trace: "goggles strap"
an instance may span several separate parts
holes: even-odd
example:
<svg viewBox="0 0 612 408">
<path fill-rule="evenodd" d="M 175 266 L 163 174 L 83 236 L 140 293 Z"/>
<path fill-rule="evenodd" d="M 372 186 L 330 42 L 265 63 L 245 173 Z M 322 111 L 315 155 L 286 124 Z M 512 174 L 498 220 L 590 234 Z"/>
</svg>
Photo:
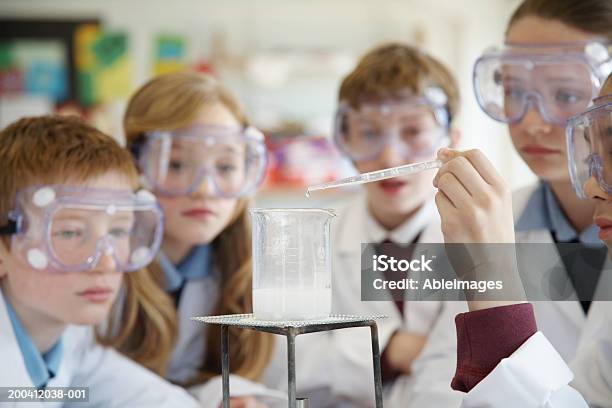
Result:
<svg viewBox="0 0 612 408">
<path fill-rule="evenodd" d="M 17 233 L 17 222 L 12 220 L 9 220 L 7 224 L 0 226 L 0 235 L 13 235 Z"/>
</svg>

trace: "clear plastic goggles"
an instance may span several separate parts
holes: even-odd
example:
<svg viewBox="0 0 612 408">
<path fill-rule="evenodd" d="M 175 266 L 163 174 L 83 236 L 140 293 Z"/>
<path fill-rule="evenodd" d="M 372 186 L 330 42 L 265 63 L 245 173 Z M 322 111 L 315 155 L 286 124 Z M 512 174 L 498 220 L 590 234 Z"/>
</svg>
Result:
<svg viewBox="0 0 612 408">
<path fill-rule="evenodd" d="M 566 128 L 568 159 L 570 175 L 574 189 L 580 198 L 587 198 L 584 189 L 584 184 L 591 176 L 595 176 L 601 189 L 612 195 L 612 96 L 601 99 L 594 107 L 570 119 Z"/>
<path fill-rule="evenodd" d="M 1 228 L 1 233 L 12 235 L 11 250 L 15 255 L 36 269 L 60 272 L 80 272 L 94 269 L 103 256 L 113 256 L 118 271 L 129 272 L 141 269 L 152 261 L 160 246 L 163 234 L 163 214 L 153 194 L 145 190 L 134 192 L 127 190 L 92 189 L 80 187 L 61 185 L 47 185 L 27 188 L 18 192 L 14 209 L 9 215 L 9 224 Z"/>
<path fill-rule="evenodd" d="M 486 114 L 495 120 L 511 124 L 520 122 L 529 110 L 536 107 L 543 119 L 549 123 L 564 126 L 569 118 L 585 110 L 597 95 L 603 82 L 612 71 L 611 47 L 606 44 L 593 42 L 561 45 L 507 45 L 503 49 L 488 51 L 476 61 L 473 72 L 473 83 L 476 97 L 480 106 Z"/>
<path fill-rule="evenodd" d="M 428 88 L 422 97 L 411 97 L 387 101 L 379 104 L 361 104 L 358 110 L 345 103 L 341 104 L 336 114 L 334 130 L 334 139 L 337 146 L 354 161 L 364 161 L 377 159 L 387 146 L 392 146 L 395 152 L 409 162 L 431 156 L 437 149 L 448 143 L 448 129 L 450 120 L 446 106 L 447 98 L 443 91 L 438 88 Z M 432 115 L 435 120 L 434 125 L 428 120 L 428 115 Z"/>
<path fill-rule="evenodd" d="M 158 131 L 147 134 L 142 152 L 139 156 L 139 166 L 144 176 L 144 184 L 163 195 L 174 196 L 188 195 L 198 190 L 203 182 L 207 183 L 214 195 L 232 198 L 244 196 L 253 192 L 262 183 L 267 163 L 267 157 L 263 133 L 252 127 L 238 128 L 198 125 L 187 128 L 168 131 Z"/>
</svg>

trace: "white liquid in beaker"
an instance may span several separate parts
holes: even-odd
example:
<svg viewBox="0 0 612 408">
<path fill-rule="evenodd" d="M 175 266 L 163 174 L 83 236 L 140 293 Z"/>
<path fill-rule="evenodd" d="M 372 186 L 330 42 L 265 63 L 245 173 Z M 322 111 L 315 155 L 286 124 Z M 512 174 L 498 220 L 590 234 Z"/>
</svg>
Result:
<svg viewBox="0 0 612 408">
<path fill-rule="evenodd" d="M 332 293 L 331 288 L 303 289 L 273 288 L 253 289 L 253 312 L 256 318 L 262 320 L 299 320 L 320 319 L 328 317 L 331 312 L 331 299 Z"/>
</svg>

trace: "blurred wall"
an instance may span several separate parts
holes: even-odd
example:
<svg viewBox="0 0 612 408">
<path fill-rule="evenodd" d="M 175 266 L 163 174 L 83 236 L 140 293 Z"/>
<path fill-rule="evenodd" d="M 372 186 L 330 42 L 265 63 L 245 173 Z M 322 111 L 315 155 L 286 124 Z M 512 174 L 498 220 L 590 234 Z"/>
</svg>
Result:
<svg viewBox="0 0 612 408">
<path fill-rule="evenodd" d="M 534 179 L 512 148 L 506 127 L 494 122 L 483 114 L 476 104 L 471 85 L 472 64 L 480 53 L 489 46 L 501 44 L 507 21 L 518 0 L 464 0 L 459 2 L 447 0 L 310 0 L 306 1 L 288 0 L 149 0 L 105 0 L 5 0 L 0 3 L 0 14 L 4 17 L 42 17 L 46 18 L 99 17 L 106 27 L 128 31 L 135 70 L 134 86 L 139 86 L 151 76 L 152 68 L 153 39 L 157 33 L 172 33 L 184 35 L 189 40 L 188 55 L 191 60 L 209 59 L 213 55 L 234 61 L 241 67 L 250 66 L 251 71 L 269 67 L 271 80 L 258 82 L 242 69 L 224 69 L 219 73 L 229 87 L 240 96 L 253 116 L 256 125 L 276 120 L 279 115 L 285 119 L 304 120 L 315 132 L 330 129 L 338 85 L 341 77 L 364 51 L 373 46 L 389 40 L 417 43 L 450 66 L 460 82 L 463 104 L 458 124 L 463 136 L 461 148 L 479 147 L 486 152 L 513 187 L 518 187 Z M 306 63 L 305 72 L 290 72 L 284 82 L 273 83 L 283 68 L 272 64 L 275 55 L 316 55 L 318 49 L 324 57 Z M 327 63 L 335 69 L 317 71 L 316 64 L 331 54 L 336 60 Z"/>
</svg>

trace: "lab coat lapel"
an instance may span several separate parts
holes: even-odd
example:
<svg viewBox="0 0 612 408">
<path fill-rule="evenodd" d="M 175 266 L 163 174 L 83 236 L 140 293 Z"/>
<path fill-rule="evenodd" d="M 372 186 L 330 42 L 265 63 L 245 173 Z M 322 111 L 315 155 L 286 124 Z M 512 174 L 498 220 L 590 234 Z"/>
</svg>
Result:
<svg viewBox="0 0 612 408">
<path fill-rule="evenodd" d="M 586 319 L 575 293 L 572 288 L 572 293 L 567 301 L 552 301 L 553 305 L 563 313 L 577 328 L 582 329 Z M 552 236 L 548 230 L 539 229 L 539 230 L 520 231 L 516 232 L 517 242 L 524 243 L 541 243 L 550 244 L 550 251 L 556 250 Z M 545 271 L 549 265 L 544 265 L 538 266 L 536 262 L 551 259 L 554 255 L 544 256 L 537 259 L 531 259 L 529 269 L 535 274 L 523 275 L 531 277 L 535 281 L 541 282 L 546 281 L 547 277 L 541 277 L 540 272 Z M 569 277 L 566 272 L 566 276 L 569 284 Z"/>
<path fill-rule="evenodd" d="M 2 294 L 0 292 L 0 352 L 2 356 L 0 359 L 2 369 L 0 369 L 0 383 L 2 386 L 21 387 L 34 387 L 24 363 L 23 357 L 15 336 Z M 19 408 L 21 407 L 42 408 L 45 404 L 35 402 L 27 403 L 20 402 L 12 404 L 7 402 L 0 404 L 3 407 L 12 407 Z"/>
<path fill-rule="evenodd" d="M 332 237 L 331 241 L 338 243 L 336 247 L 332 246 L 332 251 L 336 251 L 338 265 L 333 266 L 346 271 L 352 271 L 349 282 L 342 282 L 343 285 L 350 285 L 354 293 L 361 294 L 361 267 L 362 243 L 368 243 L 368 238 L 366 230 L 367 205 L 364 196 L 360 196 L 343 208 L 344 213 L 337 219 L 338 223 L 333 228 L 333 233 L 338 233 L 337 237 Z M 401 320 L 401 316 L 394 302 L 384 301 L 355 302 L 346 299 L 340 303 L 346 308 L 346 302 L 350 303 L 353 310 L 346 309 L 341 311 L 345 313 L 375 315 L 386 315 L 392 320 Z M 382 333 L 380 337 L 386 337 Z"/>
<path fill-rule="evenodd" d="M 576 294 L 572 293 L 574 301 L 559 301 L 551 302 L 555 308 L 559 309 L 577 328 L 581 329 L 586 320 L 580 304 L 577 300 Z M 532 229 L 534 230 L 516 231 L 516 243 L 540 243 L 551 244 L 550 249 L 556 251 L 553 245 L 554 241 L 550 231 L 543 229 Z M 525 187 L 513 193 L 512 197 L 513 203 L 513 211 L 515 219 L 515 223 L 522 214 L 526 207 L 530 198 L 540 184 L 536 183 L 535 184 Z M 535 271 L 542 271 L 545 266 L 539 267 L 537 265 L 530 265 L 530 270 Z M 545 259 L 546 257 L 531 260 L 534 262 Z M 569 278 L 567 272 L 565 275 Z"/>
<path fill-rule="evenodd" d="M 431 213 L 430 220 L 418 239 L 418 243 L 444 243 L 444 238 L 441 229 L 441 222 L 438 214 L 435 208 Z"/>
<path fill-rule="evenodd" d="M 612 261 L 608 255 L 605 261 L 601 276 L 598 282 L 596 290 L 593 296 L 593 300 L 612 301 Z"/>
<path fill-rule="evenodd" d="M 356 201 L 345 207 L 343 216 L 338 220 L 339 224 L 334 227 L 340 234 L 335 241 L 332 236 L 332 242 L 339 242 L 336 249 L 332 249 L 337 251 L 339 262 L 343 263 L 338 267 L 356 272 L 351 279 L 354 293 L 360 293 L 361 287 L 361 275 L 360 277 L 362 250 L 361 243 L 369 242 L 369 236 L 367 232 L 367 206 L 365 197 L 360 196 Z M 424 215 L 427 220 L 425 228 L 419 236 L 418 243 L 443 243 L 440 220 L 433 201 L 425 203 Z M 392 321 L 400 321 L 403 326 L 406 319 L 402 317 L 394 302 L 388 301 L 372 302 L 366 302 L 368 314 L 380 314 L 388 316 Z M 407 318 L 410 305 L 407 301 L 404 305 L 404 314 Z"/>
<path fill-rule="evenodd" d="M 339 235 L 331 237 L 332 247 L 332 251 L 337 251 L 337 254 L 343 257 L 349 256 L 361 253 L 361 243 L 365 241 L 366 207 L 365 199 L 360 196 L 353 199 L 356 200 L 350 204 L 345 206 L 343 210 L 345 213 L 332 222 L 332 232 Z M 333 242 L 338 242 L 337 247 L 333 247 Z"/>
<path fill-rule="evenodd" d="M 177 313 L 179 329 L 178 337 L 172 354 L 166 377 L 175 382 L 186 382 L 196 374 L 204 358 L 206 344 L 202 342 L 202 338 L 206 335 L 208 327 L 191 320 L 195 316 L 213 315 L 219 294 L 219 289 L 216 271 L 211 271 L 211 275 L 202 279 L 187 280 L 184 287 L 179 303 Z"/>
</svg>

